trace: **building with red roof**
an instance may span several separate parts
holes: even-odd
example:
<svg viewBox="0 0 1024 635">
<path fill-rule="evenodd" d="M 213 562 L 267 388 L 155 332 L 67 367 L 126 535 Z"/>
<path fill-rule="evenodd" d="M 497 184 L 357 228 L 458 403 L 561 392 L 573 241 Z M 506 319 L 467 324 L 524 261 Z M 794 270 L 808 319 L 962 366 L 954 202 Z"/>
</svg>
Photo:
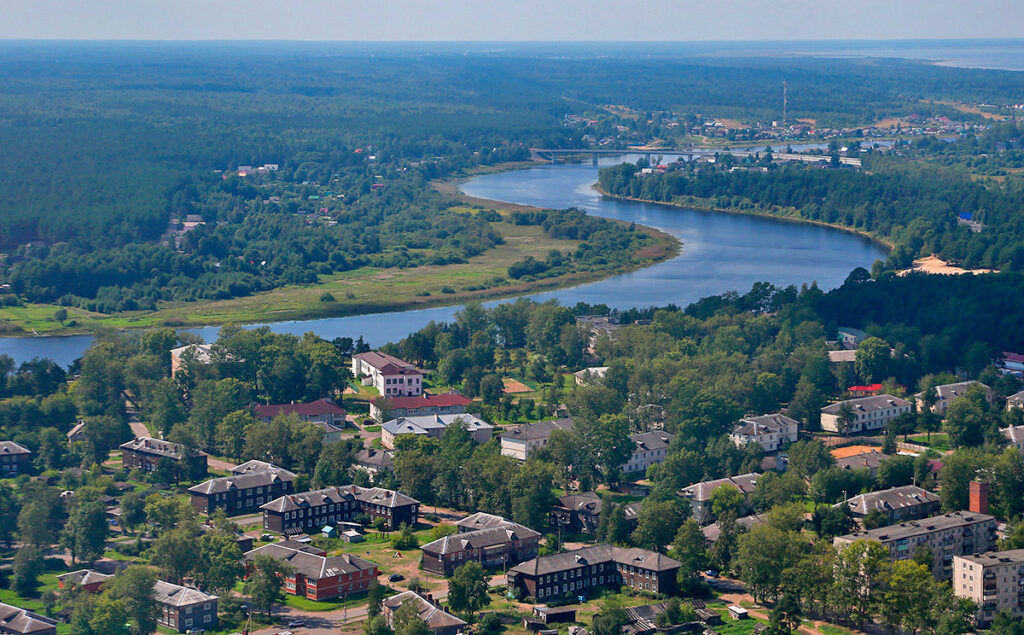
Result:
<svg viewBox="0 0 1024 635">
<path fill-rule="evenodd" d="M 346 412 L 343 408 L 330 399 L 319 399 L 314 402 L 282 404 L 258 405 L 253 408 L 255 417 L 267 423 L 277 416 L 295 413 L 305 421 L 327 424 L 332 426 L 336 425 L 344 427 Z"/>
<path fill-rule="evenodd" d="M 408 362 L 388 354 L 374 351 L 354 355 L 352 359 L 352 375 L 362 381 L 363 385 L 371 385 L 378 390 L 381 396 L 390 397 L 420 396 L 423 391 L 423 375 L 421 371 Z"/>
<path fill-rule="evenodd" d="M 454 392 L 439 395 L 425 394 L 418 396 L 392 397 L 380 397 L 373 400 L 370 406 L 370 416 L 381 423 L 401 417 L 410 417 L 430 415 L 465 414 L 467 406 L 471 403 L 471 399 Z"/>
</svg>

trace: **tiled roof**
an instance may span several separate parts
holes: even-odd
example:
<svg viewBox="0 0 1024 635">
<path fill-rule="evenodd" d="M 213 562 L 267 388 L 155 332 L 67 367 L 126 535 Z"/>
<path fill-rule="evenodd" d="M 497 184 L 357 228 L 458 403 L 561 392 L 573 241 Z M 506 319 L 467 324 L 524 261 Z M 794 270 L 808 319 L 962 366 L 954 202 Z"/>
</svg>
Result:
<svg viewBox="0 0 1024 635">
<path fill-rule="evenodd" d="M 397 595 L 387 598 L 383 603 L 392 611 L 397 611 L 406 601 L 411 601 L 417 606 L 419 618 L 424 621 L 431 631 L 456 628 L 466 625 L 466 622 L 455 616 L 444 611 L 413 591 L 406 591 Z"/>
<path fill-rule="evenodd" d="M 394 435 L 405 434 L 427 434 L 429 430 L 443 429 L 452 424 L 457 420 L 462 422 L 467 431 L 471 432 L 482 429 L 493 429 L 492 425 L 477 417 L 467 414 L 433 414 L 420 416 L 398 417 L 383 424 L 382 429 Z"/>
<path fill-rule="evenodd" d="M 463 530 L 474 530 L 490 528 L 506 524 L 510 522 L 503 517 L 482 512 L 478 512 L 474 514 L 456 522 L 456 526 Z"/>
<path fill-rule="evenodd" d="M 836 466 L 840 468 L 849 470 L 856 469 L 865 469 L 874 470 L 878 468 L 886 459 L 891 458 L 890 455 L 875 451 L 857 454 L 837 459 Z"/>
<path fill-rule="evenodd" d="M 244 560 L 249 563 L 258 555 L 268 555 L 277 559 L 285 561 L 291 565 L 294 570 L 307 578 L 319 579 L 373 569 L 378 566 L 374 563 L 350 554 L 344 554 L 337 556 L 328 556 L 312 553 L 279 543 L 272 543 L 252 550 L 244 554 Z"/>
<path fill-rule="evenodd" d="M 931 503 L 936 503 L 940 500 L 938 496 L 919 487 L 912 485 L 908 485 L 854 496 L 845 502 L 855 514 L 866 515 L 874 509 L 884 512 Z"/>
<path fill-rule="evenodd" d="M 89 569 L 84 569 L 64 574 L 57 576 L 57 579 L 65 584 L 71 583 L 81 585 L 86 585 L 105 581 L 112 577 L 112 576 Z"/>
<path fill-rule="evenodd" d="M 332 414 L 344 417 L 346 411 L 330 399 L 319 399 L 313 402 L 305 403 L 258 405 L 253 408 L 256 416 L 263 418 L 273 418 L 279 415 L 295 413 L 301 416 L 317 416 L 327 414 Z"/>
<path fill-rule="evenodd" d="M 549 437 L 552 432 L 557 429 L 562 430 L 567 430 L 571 428 L 573 424 L 572 419 L 568 418 L 554 420 L 522 425 L 507 433 L 501 435 L 502 439 L 521 441 L 531 441 L 544 439 Z"/>
<path fill-rule="evenodd" d="M 235 489 L 244 489 L 271 485 L 276 482 L 290 482 L 295 478 L 295 474 L 282 468 L 273 468 L 242 474 L 211 479 L 192 487 L 187 491 L 202 494 L 209 494 L 225 492 Z"/>
<path fill-rule="evenodd" d="M 637 548 L 624 548 L 601 544 L 572 551 L 541 557 L 522 563 L 511 569 L 510 573 L 516 572 L 536 576 L 572 569 L 578 566 L 612 562 L 659 572 L 677 569 L 681 566 L 679 562 L 659 553 Z"/>
<path fill-rule="evenodd" d="M 650 451 L 654 450 L 667 449 L 673 438 L 672 434 L 659 430 L 634 434 L 630 436 L 636 447 L 634 451 Z"/>
<path fill-rule="evenodd" d="M 404 368 L 414 370 L 418 370 L 411 363 L 383 352 L 373 351 L 354 355 L 352 359 L 357 359 L 371 366 L 380 371 L 385 367 L 389 365 L 399 368 Z"/>
<path fill-rule="evenodd" d="M 749 494 L 753 492 L 755 488 L 757 479 L 762 475 L 756 473 L 750 473 L 731 477 L 697 483 L 682 489 L 680 493 L 684 496 L 696 501 L 705 501 L 710 500 L 711 493 L 718 487 L 723 485 L 732 486 L 738 489 L 745 494 Z"/>
<path fill-rule="evenodd" d="M 217 600 L 218 596 L 208 594 L 196 589 L 185 587 L 160 580 L 158 579 L 154 585 L 154 597 L 157 603 L 174 606 L 190 606 L 201 603 Z"/>
</svg>

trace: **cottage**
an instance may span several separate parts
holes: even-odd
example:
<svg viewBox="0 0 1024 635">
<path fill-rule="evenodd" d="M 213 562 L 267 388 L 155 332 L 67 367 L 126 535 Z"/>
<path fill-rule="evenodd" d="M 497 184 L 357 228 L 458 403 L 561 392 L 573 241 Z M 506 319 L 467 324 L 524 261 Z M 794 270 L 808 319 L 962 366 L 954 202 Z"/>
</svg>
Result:
<svg viewBox="0 0 1024 635">
<path fill-rule="evenodd" d="M 876 478 L 881 464 L 891 457 L 876 450 L 863 452 L 841 457 L 836 459 L 836 466 L 845 470 L 867 470 L 871 478 Z"/>
<path fill-rule="evenodd" d="M 371 401 L 370 414 L 372 418 L 382 424 L 388 420 L 400 417 L 410 417 L 434 415 L 464 414 L 471 400 L 457 393 L 452 392 L 447 394 L 397 397 L 379 397 Z"/>
<path fill-rule="evenodd" d="M 306 533 L 316 531 L 327 525 L 351 521 L 362 514 L 374 519 L 383 517 L 389 530 L 398 529 L 402 524 L 415 525 L 418 518 L 419 502 L 399 492 L 380 488 L 365 488 L 353 485 L 341 486 L 281 496 L 262 505 L 264 529 L 284 534 Z"/>
<path fill-rule="evenodd" d="M 797 441 L 799 426 L 798 422 L 782 414 L 768 414 L 755 417 L 748 417 L 740 420 L 738 424 L 730 434 L 730 440 L 738 447 L 743 448 L 752 443 L 760 445 L 764 452 L 773 452 L 779 450 L 785 445 Z"/>
<path fill-rule="evenodd" d="M 821 409 L 821 426 L 823 430 L 845 435 L 867 431 L 883 429 L 889 421 L 903 414 L 910 412 L 911 405 L 909 401 L 889 395 L 884 394 L 875 396 L 851 399 L 835 403 Z"/>
<path fill-rule="evenodd" d="M 552 432 L 556 430 L 568 430 L 572 428 L 573 423 L 570 418 L 559 419 L 520 426 L 511 431 L 500 436 L 501 450 L 502 455 L 511 457 L 525 462 L 532 453 L 546 445 Z"/>
<path fill-rule="evenodd" d="M 89 569 L 84 569 L 68 573 L 57 576 L 58 588 L 65 589 L 75 586 L 83 589 L 91 593 L 98 593 L 102 587 L 112 576 Z"/>
<path fill-rule="evenodd" d="M 520 524 L 507 521 L 502 525 L 446 536 L 422 546 L 421 566 L 424 570 L 441 575 L 450 576 L 456 568 L 470 561 L 478 562 L 485 568 L 506 567 L 536 557 L 541 534 Z"/>
<path fill-rule="evenodd" d="M 940 507 L 940 500 L 938 496 L 919 487 L 912 485 L 908 485 L 855 496 L 836 506 L 846 505 L 854 517 L 863 518 L 873 511 L 881 512 L 889 523 L 922 518 L 931 516 L 938 512 Z"/>
<path fill-rule="evenodd" d="M 715 489 L 722 486 L 736 487 L 743 495 L 744 501 L 743 515 L 751 512 L 750 498 L 761 475 L 757 473 L 749 473 L 732 477 L 697 483 L 682 489 L 678 494 L 689 500 L 692 517 L 701 525 L 707 525 L 715 520 L 711 511 L 711 496 Z"/>
<path fill-rule="evenodd" d="M 422 385 L 423 377 L 422 372 L 410 363 L 388 354 L 376 351 L 354 355 L 352 359 L 352 375 L 362 381 L 363 385 L 372 385 L 384 397 L 416 397 L 421 395 L 423 391 Z"/>
<path fill-rule="evenodd" d="M 479 443 L 485 443 L 491 439 L 493 431 L 493 426 L 482 419 L 469 414 L 454 414 L 442 415 L 436 414 L 424 416 L 400 417 L 386 422 L 381 429 L 381 443 L 385 448 L 393 450 L 395 446 L 395 438 L 401 435 L 407 435 L 426 436 L 432 438 L 440 438 L 447 427 L 457 422 L 462 424 L 474 442 Z"/>
<path fill-rule="evenodd" d="M 376 449 L 372 447 L 368 447 L 361 450 L 354 455 L 354 467 L 358 469 L 362 469 L 371 474 L 393 471 L 394 468 L 393 459 L 391 452 Z"/>
<path fill-rule="evenodd" d="M 195 629 L 216 629 L 218 622 L 217 611 L 218 597 L 190 588 L 158 580 L 154 586 L 154 597 L 158 608 L 157 623 L 182 633 L 189 632 Z"/>
<path fill-rule="evenodd" d="M 439 605 L 433 603 L 429 597 L 425 597 L 413 591 L 407 591 L 387 598 L 383 603 L 381 608 L 389 627 L 394 627 L 394 615 L 403 604 L 410 603 L 416 605 L 418 617 L 426 624 L 427 630 L 434 635 L 454 635 L 462 631 L 467 623 L 459 618 L 441 609 Z"/>
<path fill-rule="evenodd" d="M 86 436 L 85 431 L 85 421 L 79 421 L 67 434 L 69 444 L 80 442 L 85 440 Z"/>
<path fill-rule="evenodd" d="M 30 468 L 32 451 L 18 443 L 11 441 L 0 441 L 0 477 L 9 477 L 28 472 Z"/>
<path fill-rule="evenodd" d="M 635 473 L 645 473 L 650 466 L 665 461 L 669 446 L 674 436 L 661 430 L 634 434 L 629 437 L 634 445 L 634 450 L 628 461 L 619 469 L 623 474 Z"/>
<path fill-rule="evenodd" d="M 374 563 L 353 555 L 327 556 L 322 550 L 288 541 L 261 546 L 244 554 L 244 562 L 249 566 L 257 555 L 267 555 L 286 562 L 292 570 L 285 577 L 284 590 L 288 593 L 316 601 L 329 600 L 368 590 L 371 584 L 379 575 L 379 567 Z"/>
<path fill-rule="evenodd" d="M 191 504 L 201 513 L 211 514 L 218 508 L 224 509 L 228 515 L 238 515 L 256 512 L 266 502 L 292 492 L 295 474 L 282 468 L 266 469 L 230 476 L 211 479 L 189 489 Z"/>
<path fill-rule="evenodd" d="M 156 471 L 162 462 L 170 462 L 179 478 L 197 479 L 207 474 L 208 457 L 207 453 L 175 443 L 146 436 L 133 439 L 120 445 L 122 453 L 122 463 L 125 469 L 137 469 L 149 472 Z"/>
<path fill-rule="evenodd" d="M 639 591 L 670 594 L 676 590 L 676 574 L 682 564 L 659 553 L 636 548 L 622 548 L 604 544 L 537 558 L 520 564 L 508 571 L 509 586 L 517 589 L 530 599 L 546 601 L 556 598 L 573 597 L 608 587 L 615 588 L 626 586 Z"/>
<path fill-rule="evenodd" d="M 33 635 L 56 635 L 57 622 L 51 619 L 27 610 L 0 602 L 0 633 L 14 635 L 28 634 Z"/>
</svg>

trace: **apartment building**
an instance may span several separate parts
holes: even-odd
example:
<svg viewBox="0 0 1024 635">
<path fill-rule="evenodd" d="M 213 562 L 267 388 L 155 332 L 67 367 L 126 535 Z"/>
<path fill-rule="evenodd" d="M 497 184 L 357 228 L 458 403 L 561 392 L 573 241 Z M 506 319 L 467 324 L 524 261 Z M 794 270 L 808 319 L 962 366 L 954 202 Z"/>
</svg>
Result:
<svg viewBox="0 0 1024 635">
<path fill-rule="evenodd" d="M 378 390 L 379 394 L 384 397 L 390 397 L 419 396 L 423 391 L 423 373 L 410 363 L 388 354 L 375 351 L 354 355 L 352 359 L 352 375 L 366 385 L 371 385 Z"/>
<path fill-rule="evenodd" d="M 501 568 L 533 558 L 537 556 L 540 533 L 522 525 L 509 521 L 497 526 L 446 536 L 421 546 L 421 566 L 426 571 L 447 576 L 451 575 L 455 569 L 470 561 L 477 561 L 485 568 Z"/>
<path fill-rule="evenodd" d="M 753 492 L 761 475 L 757 473 L 750 473 L 731 477 L 696 483 L 680 490 L 679 495 L 689 500 L 692 517 L 701 525 L 711 524 L 715 519 L 711 511 L 711 495 L 714 490 L 722 486 L 734 487 L 743 494 L 744 506 L 741 515 L 749 514 L 752 510 L 750 503 L 750 496 Z"/>
<path fill-rule="evenodd" d="M 608 587 L 615 588 L 626 586 L 636 590 L 657 594 L 672 594 L 676 588 L 676 576 L 681 564 L 677 561 L 655 552 L 637 548 L 623 548 L 601 544 L 572 551 L 536 558 L 518 565 L 509 570 L 507 575 L 510 586 L 521 591 L 527 597 L 533 600 L 548 601 L 557 598 L 586 595 L 591 591 Z"/>
<path fill-rule="evenodd" d="M 546 445 L 552 432 L 556 430 L 570 430 L 574 422 L 569 418 L 554 420 L 522 425 L 500 436 L 501 450 L 502 455 L 511 457 L 521 461 L 526 461 L 532 453 Z"/>
<path fill-rule="evenodd" d="M 634 451 L 626 463 L 620 467 L 620 472 L 624 474 L 637 473 L 645 473 L 649 466 L 665 461 L 669 446 L 674 436 L 661 430 L 647 432 L 634 434 L 629 437 L 634 445 Z"/>
<path fill-rule="evenodd" d="M 910 559 L 921 547 L 929 547 L 933 554 L 932 573 L 939 580 L 952 578 L 954 557 L 989 551 L 996 546 L 996 519 L 990 515 L 964 511 L 959 511 L 890 526 L 856 532 L 834 538 L 834 544 L 840 549 L 858 540 L 872 540 L 880 543 L 887 548 L 894 560 Z"/>
<path fill-rule="evenodd" d="M 157 615 L 157 623 L 182 633 L 202 630 L 211 630 L 216 628 L 218 623 L 217 609 L 219 597 L 195 589 L 157 580 L 154 586 L 153 593 L 158 608 Z"/>
<path fill-rule="evenodd" d="M 235 475 L 211 479 L 189 489 L 191 504 L 201 513 L 211 514 L 218 508 L 224 509 L 229 516 L 257 512 L 263 504 L 293 491 L 293 481 L 296 475 L 289 471 L 275 466 Z"/>
<path fill-rule="evenodd" d="M 929 517 L 939 512 L 940 506 L 940 500 L 938 496 L 919 487 L 910 485 L 857 495 L 836 506 L 847 505 L 855 518 L 863 518 L 873 511 L 877 511 L 883 514 L 889 523 Z"/>
<path fill-rule="evenodd" d="M 988 626 L 999 612 L 1006 611 L 1018 620 L 1024 617 L 1024 549 L 983 553 L 973 555 L 953 556 L 953 587 L 955 595 L 972 600 L 979 607 L 975 617 L 979 625 Z"/>
<path fill-rule="evenodd" d="M 885 394 L 841 401 L 821 409 L 821 429 L 839 434 L 850 434 L 883 429 L 888 421 L 910 411 L 911 405 L 910 401 Z"/>
<path fill-rule="evenodd" d="M 290 572 L 284 577 L 284 589 L 287 593 L 316 601 L 329 600 L 368 590 L 371 584 L 381 573 L 377 564 L 350 554 L 327 556 L 325 552 L 314 547 L 289 541 L 262 546 L 245 553 L 243 559 L 246 566 L 250 566 L 257 555 L 269 555 L 290 565 Z"/>
<path fill-rule="evenodd" d="M 773 452 L 781 449 L 784 444 L 796 442 L 799 434 L 799 422 L 780 413 L 778 414 L 769 414 L 741 419 L 730 434 L 730 439 L 738 448 L 744 448 L 751 443 L 755 443 L 761 446 L 764 452 Z"/>
<path fill-rule="evenodd" d="M 420 502 L 399 492 L 382 488 L 365 488 L 353 485 L 349 485 L 280 496 L 260 506 L 264 514 L 263 525 L 264 529 L 284 534 L 309 533 L 319 530 L 326 525 L 333 525 L 340 522 L 350 522 L 364 513 L 372 519 L 383 518 L 389 530 L 394 530 L 405 524 L 412 526 L 417 522 Z"/>
<path fill-rule="evenodd" d="M 163 461 L 171 461 L 180 477 L 191 477 L 200 478 L 207 473 L 207 465 L 208 455 L 204 452 L 186 447 L 180 444 L 145 436 L 133 439 L 120 445 L 122 456 L 123 467 L 127 469 L 137 469 L 150 472 L 155 471 Z"/>
</svg>

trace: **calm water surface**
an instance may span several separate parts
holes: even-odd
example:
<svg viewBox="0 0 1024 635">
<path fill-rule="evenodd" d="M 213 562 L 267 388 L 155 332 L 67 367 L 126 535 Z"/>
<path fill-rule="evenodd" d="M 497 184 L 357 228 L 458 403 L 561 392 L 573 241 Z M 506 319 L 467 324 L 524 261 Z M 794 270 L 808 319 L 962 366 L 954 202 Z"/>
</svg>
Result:
<svg viewBox="0 0 1024 635">
<path fill-rule="evenodd" d="M 596 215 L 654 226 L 679 238 L 684 243 L 679 257 L 644 269 L 586 285 L 528 296 L 540 301 L 553 298 L 568 306 L 578 302 L 601 303 L 621 309 L 674 303 L 683 306 L 704 297 L 732 290 L 744 292 L 756 281 L 768 281 L 781 286 L 815 282 L 825 290 L 839 285 L 855 266 L 869 267 L 886 253 L 881 247 L 859 236 L 828 228 L 751 216 L 707 212 L 605 199 L 592 189 L 598 170 L 588 163 L 550 165 L 474 178 L 462 186 L 467 195 L 550 208 L 581 207 Z M 363 336 L 373 347 L 402 338 L 432 321 L 449 321 L 460 307 L 455 306 L 400 312 L 269 324 L 274 332 L 300 334 L 311 331 L 324 338 Z M 38 356 L 51 358 L 65 365 L 81 355 L 91 341 L 91 336 L 0 338 L 0 350 L 20 362 Z M 217 337 L 218 326 L 190 330 L 211 341 Z M 613 165 L 623 158 L 606 158 L 600 165 Z"/>
</svg>

